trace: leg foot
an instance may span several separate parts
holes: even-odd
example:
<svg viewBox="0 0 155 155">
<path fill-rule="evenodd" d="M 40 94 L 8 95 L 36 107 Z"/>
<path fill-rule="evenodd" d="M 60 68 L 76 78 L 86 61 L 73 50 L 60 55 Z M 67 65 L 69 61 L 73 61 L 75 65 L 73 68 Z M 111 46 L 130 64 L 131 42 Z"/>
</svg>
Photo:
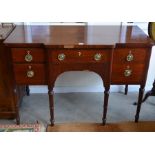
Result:
<svg viewBox="0 0 155 155">
<path fill-rule="evenodd" d="M 139 117 L 139 115 L 135 115 L 135 123 L 138 123 Z"/>
<path fill-rule="evenodd" d="M 51 120 L 51 124 L 49 125 L 54 126 L 54 120 Z"/>
<path fill-rule="evenodd" d="M 28 84 L 26 87 L 26 95 L 29 96 L 30 96 L 30 90 Z"/>
<path fill-rule="evenodd" d="M 139 116 L 141 108 L 142 100 L 144 92 L 144 87 L 141 86 L 139 90 L 139 94 L 137 106 L 137 109 L 135 117 L 135 122 L 138 122 L 139 118 Z"/>
<path fill-rule="evenodd" d="M 53 87 L 49 86 L 48 88 L 49 102 L 50 112 L 50 116 L 51 126 L 54 126 L 54 101 L 53 97 L 54 93 L 53 91 Z"/>
<path fill-rule="evenodd" d="M 103 119 L 102 121 L 102 125 L 105 125 L 106 123 L 106 119 Z"/>
<path fill-rule="evenodd" d="M 125 95 L 127 95 L 128 91 L 128 85 L 125 85 Z"/>
<path fill-rule="evenodd" d="M 103 115 L 102 122 L 104 126 L 106 123 L 106 118 L 108 105 L 109 91 L 109 87 L 107 87 L 106 89 L 105 87 L 104 96 L 104 100 L 103 111 Z"/>
<path fill-rule="evenodd" d="M 20 120 L 18 119 L 16 119 L 16 124 L 19 125 L 20 125 Z"/>
<path fill-rule="evenodd" d="M 16 105 L 16 123 L 18 125 L 20 124 L 19 108 L 18 105 Z M 18 103 L 17 103 L 18 104 Z"/>
<path fill-rule="evenodd" d="M 14 97 L 15 109 L 16 123 L 18 126 L 20 124 L 20 120 L 19 109 L 19 102 L 17 94 L 17 86 L 14 90 Z"/>
</svg>

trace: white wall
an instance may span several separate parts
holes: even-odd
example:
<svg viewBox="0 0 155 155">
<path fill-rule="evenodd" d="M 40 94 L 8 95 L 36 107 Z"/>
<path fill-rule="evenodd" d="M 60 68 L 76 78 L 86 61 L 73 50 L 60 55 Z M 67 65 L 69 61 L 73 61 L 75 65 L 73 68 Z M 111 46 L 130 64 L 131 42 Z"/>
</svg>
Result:
<svg viewBox="0 0 155 155">
<path fill-rule="evenodd" d="M 57 78 L 55 85 L 54 91 L 57 92 L 104 92 L 103 83 L 100 77 L 96 73 L 85 71 L 81 71 L 83 72 L 77 71 L 79 72 L 68 72 L 64 73 Z M 155 77 L 155 60 L 154 62 L 155 54 L 155 48 L 153 48 L 150 64 L 148 75 L 147 83 L 146 86 L 146 90 L 150 90 L 152 86 L 153 81 Z M 31 86 L 31 93 L 47 93 L 47 87 L 45 86 Z M 124 86 L 120 86 L 116 85 L 118 86 L 111 86 L 111 92 L 117 92 L 124 91 Z M 135 23 L 138 24 L 145 32 L 147 29 L 147 23 Z M 129 91 L 138 91 L 139 87 L 140 86 L 131 86 L 131 84 L 129 87 Z M 97 23 L 91 23 L 93 22 L 87 24 L 97 24 L 97 25 L 101 24 L 101 25 L 105 24 L 109 25 L 108 24 L 120 25 L 122 23 L 101 23 L 103 22 Z M 99 30 L 94 30 L 88 30 L 88 33 L 95 33 Z M 119 30 L 118 28 L 118 32 L 119 34 Z"/>
</svg>

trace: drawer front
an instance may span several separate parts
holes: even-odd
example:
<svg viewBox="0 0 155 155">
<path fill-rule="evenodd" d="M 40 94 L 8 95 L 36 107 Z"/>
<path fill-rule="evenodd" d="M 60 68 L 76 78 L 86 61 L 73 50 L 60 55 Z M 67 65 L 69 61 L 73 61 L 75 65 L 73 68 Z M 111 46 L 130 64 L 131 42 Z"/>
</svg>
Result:
<svg viewBox="0 0 155 155">
<path fill-rule="evenodd" d="M 13 62 L 21 62 L 28 63 L 39 62 L 43 62 L 45 61 L 44 50 L 40 48 L 29 48 L 31 49 L 27 48 L 13 48 L 11 49 Z"/>
<path fill-rule="evenodd" d="M 125 48 L 119 48 L 114 50 L 114 54 L 113 57 L 114 55 L 113 63 L 130 63 L 134 62 L 139 63 L 144 63 L 146 59 L 148 51 L 146 50 L 148 49 L 142 48 L 137 48 L 133 49 L 127 48 L 123 49 Z"/>
<path fill-rule="evenodd" d="M 15 79 L 17 84 L 44 84 L 46 83 L 45 78 L 45 66 L 42 64 L 14 64 L 14 71 Z"/>
<path fill-rule="evenodd" d="M 144 64 L 140 64 L 136 65 L 135 64 L 127 65 L 123 64 L 125 65 L 119 64 L 121 65 L 113 65 L 112 73 L 111 82 L 113 84 L 140 84 L 145 76 L 144 77 L 145 70 L 145 66 Z"/>
<path fill-rule="evenodd" d="M 108 56 L 108 55 L 110 52 L 110 50 L 102 50 L 104 49 L 100 50 L 101 49 L 97 50 L 96 49 L 94 50 L 84 50 L 78 49 L 80 50 L 50 50 L 51 56 L 50 60 L 52 61 L 50 62 L 57 63 L 102 63 L 107 62 Z"/>
</svg>

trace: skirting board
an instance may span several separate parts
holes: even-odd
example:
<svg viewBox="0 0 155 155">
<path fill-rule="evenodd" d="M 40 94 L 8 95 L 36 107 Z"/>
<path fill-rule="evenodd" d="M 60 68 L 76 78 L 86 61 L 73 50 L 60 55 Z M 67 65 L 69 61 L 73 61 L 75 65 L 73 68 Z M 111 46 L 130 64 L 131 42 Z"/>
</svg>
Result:
<svg viewBox="0 0 155 155">
<path fill-rule="evenodd" d="M 54 87 L 54 92 L 57 93 L 64 93 L 79 92 L 104 92 L 104 88 L 102 87 Z M 47 93 L 48 91 L 47 86 L 30 86 L 30 92 L 33 93 Z M 123 85 L 117 86 L 119 85 L 115 86 L 117 85 L 112 85 L 110 89 L 110 92 L 124 92 L 124 90 L 125 86 Z M 138 92 L 139 90 L 139 86 L 137 85 L 129 85 L 129 92 Z M 145 90 L 147 91 L 151 89 L 152 87 L 151 85 L 150 87 L 146 87 Z"/>
</svg>

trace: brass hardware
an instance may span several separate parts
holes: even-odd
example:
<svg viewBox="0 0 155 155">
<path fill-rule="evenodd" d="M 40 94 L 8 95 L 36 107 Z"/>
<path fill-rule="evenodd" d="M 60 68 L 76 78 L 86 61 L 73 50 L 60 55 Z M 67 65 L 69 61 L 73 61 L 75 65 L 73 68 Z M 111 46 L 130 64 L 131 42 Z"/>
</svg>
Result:
<svg viewBox="0 0 155 155">
<path fill-rule="evenodd" d="M 31 54 L 30 55 L 30 51 L 27 51 L 27 55 L 25 57 L 25 61 L 30 62 L 34 59 L 33 58 Z"/>
<path fill-rule="evenodd" d="M 63 61 L 65 59 L 66 55 L 63 53 L 62 53 L 58 55 L 58 59 L 59 61 Z"/>
<path fill-rule="evenodd" d="M 79 45 L 83 45 L 85 44 L 81 42 L 79 43 L 77 44 Z"/>
<path fill-rule="evenodd" d="M 29 70 L 28 72 L 27 70 L 27 77 L 31 78 L 34 77 L 34 71 L 33 70 Z"/>
<path fill-rule="evenodd" d="M 32 66 L 28 66 L 29 70 L 31 70 Z"/>
<path fill-rule="evenodd" d="M 129 61 L 133 61 L 134 57 L 132 53 L 131 55 L 131 51 L 127 56 L 126 60 Z"/>
<path fill-rule="evenodd" d="M 78 52 L 78 55 L 81 56 L 83 54 L 80 52 Z"/>
<path fill-rule="evenodd" d="M 94 55 L 94 59 L 97 61 L 100 61 L 102 57 L 103 56 L 99 53 L 98 53 Z"/>
<path fill-rule="evenodd" d="M 64 48 L 74 48 L 74 45 L 64 45 Z"/>
<path fill-rule="evenodd" d="M 29 70 L 27 72 L 27 77 L 32 78 L 34 75 L 34 71 L 30 69 L 32 69 L 32 66 L 28 66 Z"/>
<path fill-rule="evenodd" d="M 131 76 L 132 72 L 132 70 L 130 69 L 126 69 L 124 72 L 124 76 L 128 77 Z"/>
</svg>

